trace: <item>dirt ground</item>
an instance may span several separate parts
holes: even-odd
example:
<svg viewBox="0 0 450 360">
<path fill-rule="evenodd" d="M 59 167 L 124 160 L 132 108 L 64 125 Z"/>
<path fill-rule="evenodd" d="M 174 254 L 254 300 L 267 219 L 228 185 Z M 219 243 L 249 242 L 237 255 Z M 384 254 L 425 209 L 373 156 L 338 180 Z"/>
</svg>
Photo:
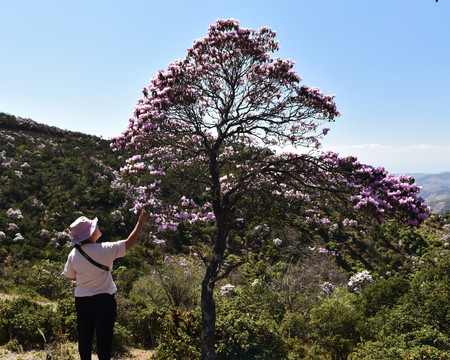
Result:
<svg viewBox="0 0 450 360">
<path fill-rule="evenodd" d="M 51 351 L 47 350 L 35 351 L 37 350 L 26 352 L 13 352 L 3 348 L 0 348 L 0 358 L 3 360 L 48 360 L 52 359 L 67 360 L 80 360 L 77 351 L 77 345 L 74 343 L 70 343 L 66 345 L 65 344 L 64 355 L 61 357 L 56 356 L 52 357 L 48 357 Z M 129 355 L 117 358 L 114 358 L 114 360 L 148 360 L 152 358 L 153 352 L 148 350 L 130 349 L 130 353 Z M 97 356 L 94 354 L 92 358 L 96 360 Z"/>
</svg>

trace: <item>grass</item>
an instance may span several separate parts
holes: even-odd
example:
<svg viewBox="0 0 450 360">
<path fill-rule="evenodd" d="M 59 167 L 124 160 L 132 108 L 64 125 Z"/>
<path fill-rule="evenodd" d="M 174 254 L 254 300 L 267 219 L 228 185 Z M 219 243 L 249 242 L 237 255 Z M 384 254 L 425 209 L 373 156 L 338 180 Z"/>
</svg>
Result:
<svg viewBox="0 0 450 360">
<path fill-rule="evenodd" d="M 69 342 L 64 344 L 63 344 L 57 348 L 53 345 L 53 346 L 43 350 L 19 351 L 13 351 L 7 348 L 7 345 L 0 347 L 0 358 L 3 360 L 73 360 L 79 360 L 79 357 L 76 343 Z M 147 360 L 152 358 L 154 351 L 150 350 L 143 350 L 130 348 L 128 354 L 120 356 L 117 360 Z M 93 360 L 97 359 L 96 355 L 94 355 Z"/>
</svg>

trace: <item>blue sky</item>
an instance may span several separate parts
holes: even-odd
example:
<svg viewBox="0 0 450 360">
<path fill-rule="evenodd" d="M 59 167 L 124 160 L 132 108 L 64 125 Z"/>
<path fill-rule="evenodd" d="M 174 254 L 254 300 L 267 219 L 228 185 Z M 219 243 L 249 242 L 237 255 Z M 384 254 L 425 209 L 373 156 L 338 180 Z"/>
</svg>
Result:
<svg viewBox="0 0 450 360">
<path fill-rule="evenodd" d="M 205 36 L 209 25 L 219 18 L 236 18 L 243 27 L 258 28 L 266 25 L 276 30 L 281 49 L 275 56 L 293 59 L 305 85 L 319 87 L 323 92 L 337 94 L 335 99 L 342 116 L 330 125 L 331 131 L 323 142 L 323 149 L 336 151 L 343 155 L 355 154 L 363 162 L 379 166 L 396 173 L 435 173 L 450 171 L 450 0 L 369 0 L 316 0 L 268 1 L 264 0 L 190 1 L 40 0 L 0 1 L 1 20 L 0 25 L 0 111 L 27 118 L 54 126 L 109 138 L 119 135 L 126 127 L 142 89 L 156 73 L 175 59 L 182 58 L 195 39 Z"/>
</svg>

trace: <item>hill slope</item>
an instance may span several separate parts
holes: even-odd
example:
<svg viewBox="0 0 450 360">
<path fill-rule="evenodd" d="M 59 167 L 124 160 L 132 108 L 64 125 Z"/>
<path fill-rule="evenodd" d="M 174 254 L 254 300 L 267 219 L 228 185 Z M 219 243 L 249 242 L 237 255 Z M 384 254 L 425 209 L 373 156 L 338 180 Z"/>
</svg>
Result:
<svg viewBox="0 0 450 360">
<path fill-rule="evenodd" d="M 385 360 L 386 351 L 406 359 L 423 350 L 422 355 L 437 354 L 434 359 L 450 349 L 448 333 L 448 250 L 450 235 L 450 214 L 433 216 L 417 231 L 394 222 L 381 224 L 347 219 L 343 207 L 330 207 L 330 225 L 309 221 L 298 214 L 302 209 L 275 208 L 269 194 L 256 200 L 259 206 L 241 208 L 242 221 L 234 223 L 228 241 L 230 253 L 224 261 L 228 267 L 245 260 L 242 266 L 224 275 L 216 285 L 217 315 L 217 350 L 223 358 L 315 358 L 320 353 L 329 358 L 347 346 L 346 352 L 355 351 L 355 358 Z M 93 136 L 61 130 L 5 114 L 0 114 L 0 291 L 26 295 L 0 301 L 0 357 L 2 345 L 17 349 L 24 346 L 39 348 L 54 340 L 53 349 L 67 347 L 67 340 L 76 341 L 75 311 L 72 284 L 60 275 L 70 248 L 65 246 L 69 240 L 68 225 L 80 214 L 98 218 L 105 239 L 115 240 L 128 235 L 134 222 L 130 208 L 133 198 L 133 188 L 122 182 L 119 170 L 124 164 L 120 153 L 111 153 L 109 142 Z M 125 258 L 117 259 L 112 274 L 119 290 L 117 296 L 121 310 L 118 314 L 116 344 L 156 350 L 157 358 L 198 358 L 201 323 L 199 312 L 201 277 L 205 267 L 201 255 L 208 252 L 214 228 L 181 226 L 178 230 L 157 235 L 164 238 L 165 245 L 159 248 L 149 235 L 151 224 L 147 224 L 142 236 Z M 37 296 L 60 302 L 54 310 L 29 299 Z M 172 178 L 167 183 L 174 194 L 180 185 Z M 431 179 L 429 184 L 441 186 L 440 181 Z M 372 356 L 379 349 L 379 356 Z"/>
<path fill-rule="evenodd" d="M 39 258 L 58 258 L 59 248 L 69 240 L 67 229 L 78 213 L 90 217 L 98 216 L 102 224 L 113 224 L 117 221 L 129 223 L 130 212 L 126 205 L 126 191 L 119 182 L 119 170 L 123 163 L 119 154 L 113 154 L 108 141 L 92 136 L 58 129 L 39 124 L 34 121 L 0 113 L 0 215 L 0 241 L 11 248 L 14 255 L 24 259 Z M 105 227 L 105 235 L 112 239 L 125 236 L 126 230 L 123 226 Z"/>
<path fill-rule="evenodd" d="M 416 179 L 417 184 L 423 187 L 422 192 L 422 196 L 424 197 L 434 213 L 443 213 L 450 210 L 450 172 L 445 172 L 438 174 L 430 174 L 422 176 Z"/>
<path fill-rule="evenodd" d="M 91 218 L 98 217 L 101 224 L 109 224 L 103 228 L 104 238 L 113 240 L 125 237 L 130 229 L 125 226 L 133 223 L 133 214 L 130 210 L 133 200 L 133 189 L 123 182 L 119 170 L 125 164 L 121 154 L 111 152 L 109 141 L 94 136 L 59 129 L 36 123 L 31 120 L 0 113 L 0 213 L 7 216 L 0 216 L 0 241 L 13 257 L 26 260 L 47 258 L 45 259 L 63 260 L 69 238 L 68 227 L 75 217 L 82 214 Z M 381 260 L 376 248 L 377 240 L 371 241 L 363 236 L 352 236 L 354 241 L 335 245 L 336 250 L 342 250 L 341 266 L 350 269 L 354 263 L 362 263 L 369 268 Z M 424 187 L 423 194 L 435 210 L 444 211 L 448 202 L 448 189 L 450 173 L 435 175 L 422 175 L 417 182 Z M 305 228 L 304 233 L 305 239 L 314 237 L 312 229 Z M 178 239 L 177 251 L 187 244 L 187 239 Z M 397 247 L 387 243 L 387 252 L 398 252 Z M 0 252 L 0 261 L 8 256 L 7 252 Z"/>
</svg>

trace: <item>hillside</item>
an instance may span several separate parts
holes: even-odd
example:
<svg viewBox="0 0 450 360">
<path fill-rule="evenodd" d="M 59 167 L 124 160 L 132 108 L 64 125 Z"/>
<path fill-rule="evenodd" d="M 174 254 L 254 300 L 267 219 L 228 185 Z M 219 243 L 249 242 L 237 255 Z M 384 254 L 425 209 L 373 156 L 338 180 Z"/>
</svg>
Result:
<svg viewBox="0 0 450 360">
<path fill-rule="evenodd" d="M 431 360 L 443 359 L 450 350 L 448 322 L 448 290 L 450 214 L 435 214 L 420 228 L 415 230 L 394 222 L 380 224 L 347 218 L 344 208 L 330 202 L 330 225 L 305 220 L 303 209 L 275 209 L 269 194 L 253 205 L 240 210 L 240 219 L 233 224 L 228 241 L 229 251 L 225 260 L 226 264 L 245 263 L 216 283 L 218 359 L 300 359 L 319 360 L 332 358 L 374 360 L 403 358 L 424 359 L 423 355 L 436 354 Z M 58 129 L 0 112 L 0 293 L 12 294 L 0 298 L 0 355 L 30 349 L 45 349 L 61 360 L 71 358 L 71 354 L 62 352 L 68 341 L 77 341 L 72 283 L 60 276 L 69 248 L 69 224 L 78 216 L 98 217 L 103 239 L 115 241 L 126 237 L 132 229 L 136 218 L 132 209 L 139 187 L 128 183 L 119 170 L 124 164 L 124 154 L 112 152 L 108 141 L 90 135 Z M 209 252 L 209 239 L 214 229 L 186 225 L 156 236 L 150 221 L 139 240 L 126 257 L 115 261 L 112 274 L 119 290 L 117 297 L 120 310 L 115 331 L 115 352 L 126 358 L 129 347 L 151 350 L 157 359 L 179 358 L 198 359 L 201 319 L 199 310 L 201 281 L 204 273 L 202 254 Z M 445 175 L 438 178 L 423 176 L 425 187 L 447 186 Z M 179 179 L 168 177 L 171 197 L 181 185 Z"/>
<path fill-rule="evenodd" d="M 8 215 L 0 218 L 0 240 L 11 248 L 16 257 L 29 260 L 43 258 L 58 260 L 64 258 L 66 250 L 64 246 L 69 240 L 68 227 L 75 217 L 81 214 L 92 218 L 97 216 L 102 224 L 112 224 L 104 229 L 104 237 L 113 240 L 125 237 L 134 215 L 131 209 L 135 197 L 139 194 L 122 176 L 119 170 L 124 164 L 122 154 L 113 152 L 108 141 L 89 135 L 60 129 L 37 123 L 31 120 L 0 113 L 0 174 L 2 181 L 0 188 L 0 212 Z M 367 245 L 367 239 L 356 240 L 350 245 L 344 243 L 335 245 L 336 250 L 341 250 L 340 265 L 348 270 L 360 263 L 371 268 L 381 260 L 372 247 Z M 446 209 L 444 205 L 449 202 L 447 197 L 450 172 L 437 175 L 425 175 L 418 177 L 418 183 L 424 187 L 423 195 L 438 213 Z M 171 241 L 178 252 L 184 246 L 193 244 L 184 240 Z M 307 241 L 315 241 L 315 235 L 310 234 Z M 311 233 L 311 229 L 305 228 L 302 233 Z M 386 250 L 389 254 L 393 248 L 389 245 Z M 339 222 L 340 215 L 336 214 Z"/>
<path fill-rule="evenodd" d="M 28 134 L 32 134 L 38 136 L 44 136 L 64 138 L 67 137 L 74 137 L 95 138 L 92 136 L 88 135 L 77 132 L 73 132 L 68 130 L 63 130 L 59 128 L 38 123 L 32 120 L 14 116 L 9 114 L 0 112 L 0 130 L 8 130 L 14 132 L 19 132 Z"/>
<path fill-rule="evenodd" d="M 113 224 L 118 220 L 129 223 L 131 215 L 127 203 L 128 194 L 119 179 L 119 170 L 123 163 L 120 159 L 120 154 L 113 154 L 107 141 L 93 136 L 62 130 L 5 114 L 0 114 L 0 175 L 2 181 L 0 187 L 0 211 L 8 216 L 0 217 L 0 235 L 17 256 L 27 259 L 47 257 L 58 258 L 59 247 L 68 241 L 67 229 L 78 213 L 91 217 L 98 216 L 104 224 Z M 104 234 L 112 239 L 125 236 L 127 230 L 123 227 L 107 227 Z M 111 214 L 116 210 L 115 217 Z"/>
<path fill-rule="evenodd" d="M 427 174 L 417 178 L 416 179 L 417 184 L 423 187 L 421 194 L 426 199 L 427 203 L 431 208 L 434 213 L 443 213 L 450 210 L 450 172 L 446 172 L 438 174 Z"/>
</svg>

